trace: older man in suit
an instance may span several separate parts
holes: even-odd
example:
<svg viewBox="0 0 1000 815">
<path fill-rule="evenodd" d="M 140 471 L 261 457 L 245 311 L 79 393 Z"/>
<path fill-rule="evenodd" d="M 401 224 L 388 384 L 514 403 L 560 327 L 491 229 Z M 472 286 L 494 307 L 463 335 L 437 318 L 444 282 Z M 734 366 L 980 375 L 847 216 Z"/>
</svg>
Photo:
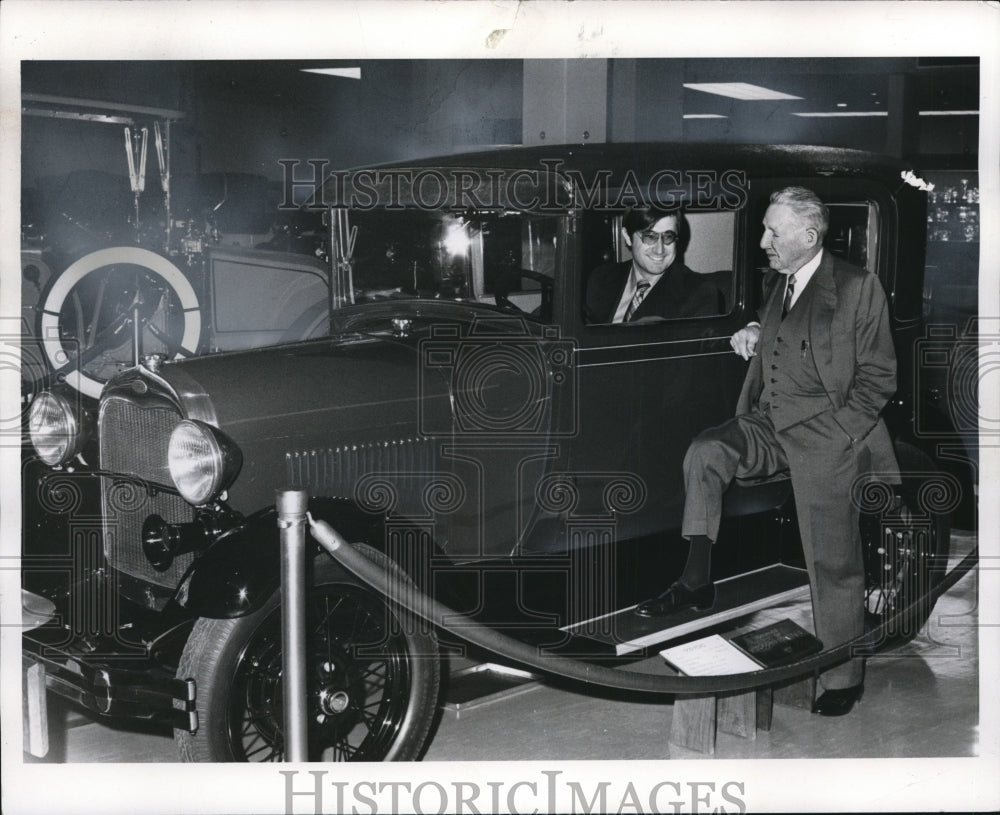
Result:
<svg viewBox="0 0 1000 815">
<path fill-rule="evenodd" d="M 622 237 L 632 256 L 631 260 L 603 265 L 594 270 L 588 278 L 585 299 L 585 314 L 589 323 L 616 323 L 633 322 L 652 317 L 669 319 L 720 314 L 723 310 L 721 293 L 713 283 L 688 268 L 681 259 L 690 236 L 687 220 L 680 210 L 668 210 L 652 206 L 630 208 L 623 218 Z"/>
<path fill-rule="evenodd" d="M 690 445 L 684 464 L 686 493 L 682 533 L 691 543 L 683 575 L 665 593 L 637 607 L 639 616 L 662 616 L 684 607 L 709 608 L 716 594 L 710 576 L 711 547 L 718 534 L 723 493 L 734 478 L 750 478 L 790 472 L 803 548 L 810 579 L 816 634 L 828 649 L 860 636 L 864 628 L 864 571 L 857 508 L 851 500 L 853 484 L 867 473 L 898 473 L 892 445 L 879 413 L 895 391 L 896 364 L 884 293 L 876 277 L 829 254 L 821 246 L 829 221 L 828 209 L 812 191 L 796 186 L 774 192 L 763 220 L 762 246 L 770 261 L 759 323 L 752 323 L 731 337 L 732 348 L 750 362 L 734 419 L 700 434 Z M 829 716 L 848 714 L 863 692 L 863 661 L 855 657 L 822 673 L 819 681 L 824 691 L 813 705 L 816 713 Z"/>
</svg>

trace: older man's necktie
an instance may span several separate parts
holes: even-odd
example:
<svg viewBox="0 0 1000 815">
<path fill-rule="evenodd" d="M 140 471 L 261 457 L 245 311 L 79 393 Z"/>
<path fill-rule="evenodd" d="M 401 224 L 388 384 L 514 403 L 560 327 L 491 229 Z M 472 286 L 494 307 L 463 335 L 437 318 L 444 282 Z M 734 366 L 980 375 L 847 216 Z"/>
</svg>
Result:
<svg viewBox="0 0 1000 815">
<path fill-rule="evenodd" d="M 782 311 L 782 320 L 786 317 L 791 307 L 794 293 L 795 278 L 795 274 L 790 274 L 787 279 L 785 294 Z"/>
<path fill-rule="evenodd" d="M 648 282 L 643 281 L 638 283 L 636 291 L 629 305 L 624 318 L 625 323 L 630 321 L 644 298 L 650 287 Z"/>
</svg>

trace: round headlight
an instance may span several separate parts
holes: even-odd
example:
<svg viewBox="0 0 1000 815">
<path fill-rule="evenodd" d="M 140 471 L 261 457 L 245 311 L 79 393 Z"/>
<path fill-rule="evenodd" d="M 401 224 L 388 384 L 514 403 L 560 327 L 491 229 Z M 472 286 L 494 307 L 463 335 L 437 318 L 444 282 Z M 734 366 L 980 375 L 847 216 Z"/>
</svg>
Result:
<svg viewBox="0 0 1000 815">
<path fill-rule="evenodd" d="M 214 427 L 197 421 L 183 420 L 173 429 L 168 446 L 168 461 L 170 474 L 178 491 L 185 500 L 199 507 L 213 499 L 232 482 L 240 468 L 242 457 L 235 444 Z"/>
<path fill-rule="evenodd" d="M 61 394 L 50 391 L 43 391 L 32 402 L 29 412 L 29 433 L 33 447 L 41 460 L 52 467 L 64 464 L 81 450 L 85 439 L 81 423 L 67 398 Z"/>
</svg>

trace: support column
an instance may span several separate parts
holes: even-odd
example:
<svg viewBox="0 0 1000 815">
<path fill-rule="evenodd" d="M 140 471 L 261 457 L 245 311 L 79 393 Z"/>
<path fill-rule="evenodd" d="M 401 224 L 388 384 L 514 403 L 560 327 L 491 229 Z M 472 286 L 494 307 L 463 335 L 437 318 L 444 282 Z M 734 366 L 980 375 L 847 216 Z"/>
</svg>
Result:
<svg viewBox="0 0 1000 815">
<path fill-rule="evenodd" d="M 685 74 L 685 61 L 680 59 L 641 61 L 637 68 L 634 92 L 635 120 L 635 137 L 637 141 L 682 141 L 684 134 L 683 101 Z"/>
<path fill-rule="evenodd" d="M 916 152 L 919 134 L 919 113 L 917 109 L 914 81 L 911 76 L 904 74 L 891 74 L 889 78 L 888 91 L 888 116 L 886 130 L 886 153 L 898 158 L 903 158 Z"/>
<path fill-rule="evenodd" d="M 608 140 L 612 142 L 624 143 L 636 141 L 636 133 L 638 108 L 637 89 L 637 60 L 630 58 L 625 59 L 614 59 L 609 61 L 608 126 Z"/>
<path fill-rule="evenodd" d="M 604 59 L 574 59 L 570 60 L 550 59 L 532 60 L 524 60 L 523 73 L 523 120 L 522 140 L 524 145 L 601 143 L 607 141 L 608 73 L 608 61 Z"/>
</svg>

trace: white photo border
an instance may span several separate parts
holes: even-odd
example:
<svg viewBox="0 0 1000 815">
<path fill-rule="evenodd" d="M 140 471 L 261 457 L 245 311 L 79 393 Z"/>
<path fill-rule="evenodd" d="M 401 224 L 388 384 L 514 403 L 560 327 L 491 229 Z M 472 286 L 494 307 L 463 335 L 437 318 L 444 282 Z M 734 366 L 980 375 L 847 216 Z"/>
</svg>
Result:
<svg viewBox="0 0 1000 815">
<path fill-rule="evenodd" d="M 17 287 L 10 285 L 11 270 L 18 267 L 20 60 L 405 58 L 811 57 L 978 56 L 980 60 L 981 315 L 1000 315 L 1000 211 L 997 204 L 1000 191 L 1000 10 L 997 3 L 819 2 L 587 2 L 425 0 L 380 2 L 220 2 L 216 0 L 112 2 L 5 1 L 0 8 L 0 191 L 0 315 L 19 315 Z M 976 759 L 716 761 L 426 763 L 335 767 L 337 779 L 355 784 L 371 780 L 418 783 L 431 777 L 442 784 L 541 781 L 547 772 L 561 771 L 566 779 L 607 779 L 622 789 L 628 781 L 650 787 L 661 782 L 743 782 L 741 801 L 754 811 L 996 810 L 1000 805 L 996 768 L 1000 758 L 994 678 L 998 676 L 996 621 L 985 610 L 998 608 L 997 570 L 984 566 L 980 574 L 981 646 L 980 756 Z M 2 626 L 2 759 L 4 812 L 131 813 L 285 812 L 285 790 L 280 768 L 225 765 L 52 765 L 21 762 L 19 631 L 14 626 Z M 16 449 L 3 448 L 0 525 L 0 614 L 4 620 L 19 620 L 20 497 Z M 998 562 L 996 532 L 1000 527 L 996 449 L 982 451 L 980 549 L 983 564 Z M 0 408 L 12 416 L 20 390 L 15 371 L 2 371 Z M 1000 416 L 997 393 L 982 393 L 984 416 Z M 294 811 L 312 812 L 305 800 Z"/>
</svg>

